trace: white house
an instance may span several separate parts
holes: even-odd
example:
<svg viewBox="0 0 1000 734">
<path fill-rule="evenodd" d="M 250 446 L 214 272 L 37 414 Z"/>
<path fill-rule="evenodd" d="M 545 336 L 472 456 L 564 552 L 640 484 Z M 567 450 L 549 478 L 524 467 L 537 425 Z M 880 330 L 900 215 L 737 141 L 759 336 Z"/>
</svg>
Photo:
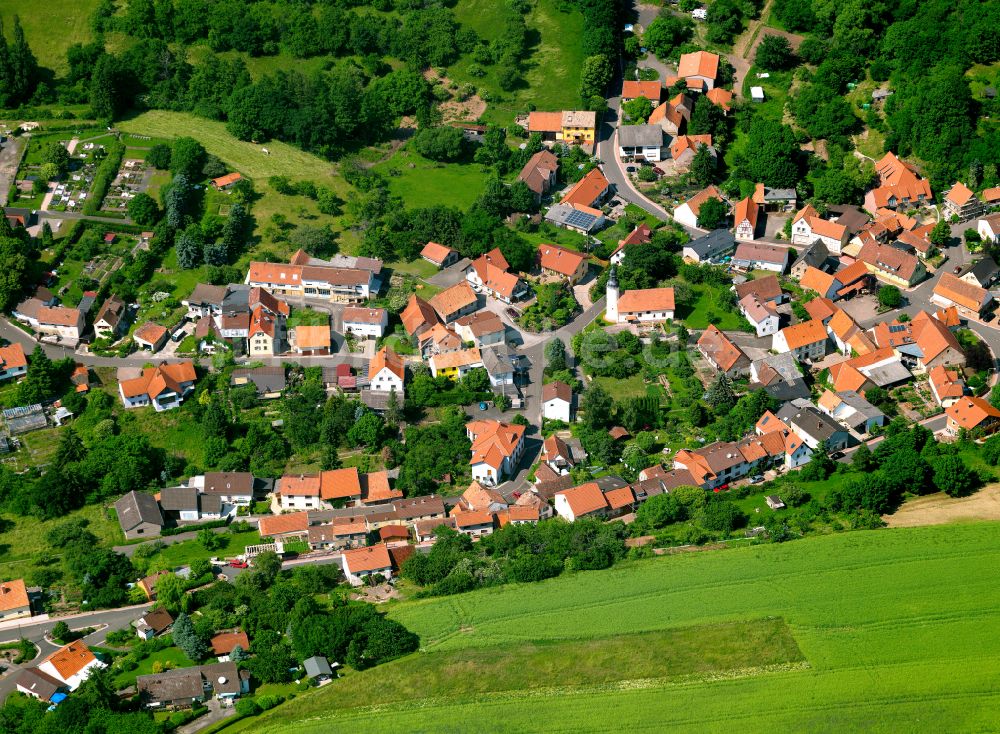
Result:
<svg viewBox="0 0 1000 734">
<path fill-rule="evenodd" d="M 178 407 L 193 390 L 196 375 L 193 363 L 189 360 L 175 363 L 164 363 L 156 367 L 143 369 L 139 377 L 119 381 L 119 391 L 122 402 L 126 408 L 132 408 L 152 405 L 158 412 Z"/>
<path fill-rule="evenodd" d="M 571 417 L 573 393 L 569 385 L 560 381 L 553 381 L 543 386 L 542 393 L 542 415 L 545 419 L 571 422 Z"/>
<path fill-rule="evenodd" d="M 386 545 L 382 543 L 377 545 L 342 551 L 341 560 L 342 569 L 347 580 L 352 586 L 359 586 L 365 583 L 366 578 L 379 574 L 387 580 L 392 578 L 392 560 Z"/>
<path fill-rule="evenodd" d="M 643 289 L 627 291 L 619 296 L 619 287 L 615 268 L 613 267 L 606 286 L 606 305 L 605 320 L 611 323 L 661 323 L 674 318 L 675 304 L 674 288 L 670 287 Z"/>
<path fill-rule="evenodd" d="M 627 159 L 641 158 L 647 161 L 656 162 L 661 160 L 663 141 L 663 130 L 660 125 L 652 124 L 642 125 L 621 125 L 618 130 L 619 157 Z"/>
<path fill-rule="evenodd" d="M 696 194 L 673 210 L 673 218 L 684 226 L 694 228 L 698 227 L 698 217 L 701 206 L 706 201 L 711 198 L 724 202 L 725 200 L 719 190 L 714 186 L 710 186 Z"/>
<path fill-rule="evenodd" d="M 790 263 L 790 252 L 788 248 L 760 243 L 752 242 L 743 242 L 737 246 L 732 262 L 734 267 L 746 270 L 766 270 L 782 274 L 788 267 Z"/>
<path fill-rule="evenodd" d="M 471 455 L 470 463 L 473 480 L 485 486 L 492 486 L 498 484 L 505 478 L 514 475 L 524 452 L 524 439 L 525 426 L 505 423 L 494 420 L 477 420 L 466 424 L 467 434 L 471 442 Z"/>
<path fill-rule="evenodd" d="M 557 492 L 554 497 L 555 512 L 570 523 L 581 517 L 602 517 L 607 515 L 610 509 L 604 494 L 597 483 L 593 482 L 588 483 L 566 490 Z"/>
<path fill-rule="evenodd" d="M 821 218 L 816 210 L 809 204 L 798 212 L 793 220 L 791 241 L 793 245 L 809 246 L 819 239 L 827 249 L 829 253 L 839 255 L 847 241 L 849 233 L 844 225 Z"/>
<path fill-rule="evenodd" d="M 386 310 L 381 308 L 369 308 L 348 306 L 343 309 L 343 328 L 345 334 L 350 333 L 357 337 L 362 337 L 376 339 L 383 336 L 388 325 L 388 315 Z"/>
<path fill-rule="evenodd" d="M 979 219 L 977 225 L 977 230 L 984 242 L 988 242 L 997 243 L 1000 239 L 1000 213 L 995 213 Z"/>
<path fill-rule="evenodd" d="M 771 301 L 761 301 L 755 294 L 748 294 L 739 301 L 739 309 L 744 316 L 755 329 L 758 337 L 776 334 L 780 324 L 779 314 Z"/>
<path fill-rule="evenodd" d="M 401 400 L 404 393 L 405 365 L 402 358 L 390 348 L 386 346 L 377 352 L 369 363 L 368 372 L 370 387 L 371 391 L 388 393 L 394 390 Z"/>
<path fill-rule="evenodd" d="M 67 645 L 52 653 L 37 666 L 40 671 L 64 683 L 71 691 L 76 690 L 94 669 L 107 667 L 104 663 L 97 659 L 85 643 L 78 640 Z"/>
<path fill-rule="evenodd" d="M 790 352 L 798 361 L 820 359 L 827 354 L 828 335 L 825 326 L 821 320 L 815 319 L 790 326 L 774 334 L 772 340 L 772 349 L 779 353 Z"/>
</svg>

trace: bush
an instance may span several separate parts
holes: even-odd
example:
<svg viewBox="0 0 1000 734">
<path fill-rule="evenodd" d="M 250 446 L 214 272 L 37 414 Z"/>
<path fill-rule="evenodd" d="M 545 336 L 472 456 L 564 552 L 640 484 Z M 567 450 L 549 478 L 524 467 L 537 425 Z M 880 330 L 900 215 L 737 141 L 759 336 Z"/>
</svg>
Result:
<svg viewBox="0 0 1000 734">
<path fill-rule="evenodd" d="M 87 215 L 95 215 L 99 210 L 109 186 L 117 175 L 126 147 L 118 141 L 107 145 L 107 156 L 98 167 L 92 184 L 90 193 L 83 208 L 83 213 Z"/>
</svg>

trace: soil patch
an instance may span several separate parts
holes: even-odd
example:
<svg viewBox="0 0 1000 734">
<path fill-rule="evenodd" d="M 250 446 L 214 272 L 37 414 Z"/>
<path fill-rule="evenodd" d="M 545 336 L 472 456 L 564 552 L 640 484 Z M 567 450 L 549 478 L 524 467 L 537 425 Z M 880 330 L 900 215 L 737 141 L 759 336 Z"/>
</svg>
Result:
<svg viewBox="0 0 1000 734">
<path fill-rule="evenodd" d="M 988 485 L 974 495 L 963 498 L 950 498 L 942 492 L 908 501 L 895 514 L 882 517 L 891 528 L 945 524 L 953 522 L 987 520 L 1000 520 L 1000 483 Z"/>
</svg>

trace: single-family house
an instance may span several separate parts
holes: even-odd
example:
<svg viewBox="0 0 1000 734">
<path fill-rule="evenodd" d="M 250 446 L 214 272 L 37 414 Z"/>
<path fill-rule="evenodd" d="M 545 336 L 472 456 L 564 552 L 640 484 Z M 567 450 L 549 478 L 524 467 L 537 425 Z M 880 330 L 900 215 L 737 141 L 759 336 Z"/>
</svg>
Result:
<svg viewBox="0 0 1000 734">
<path fill-rule="evenodd" d="M 915 284 L 924 278 L 926 274 L 926 268 L 917 256 L 905 252 L 897 248 L 872 241 L 863 245 L 857 256 L 858 262 L 864 262 L 867 268 L 878 280 L 898 287 L 907 288 Z"/>
<path fill-rule="evenodd" d="M 421 257 L 425 260 L 435 265 L 439 268 L 445 268 L 457 262 L 460 258 L 459 253 L 453 248 L 434 242 L 428 242 L 421 251 Z"/>
<path fill-rule="evenodd" d="M 262 539 L 271 539 L 306 538 L 310 524 L 308 511 L 300 511 L 261 517 L 258 522 L 258 530 Z M 314 474 L 315 491 L 318 498 L 318 478 Z M 279 479 L 277 492 L 280 492 L 283 477 Z M 312 506 L 318 508 L 318 502 Z"/>
<path fill-rule="evenodd" d="M 798 361 L 815 360 L 820 359 L 827 354 L 828 337 L 826 328 L 822 321 L 813 319 L 789 326 L 775 333 L 772 340 L 772 349 L 779 353 L 790 352 Z"/>
<path fill-rule="evenodd" d="M 661 160 L 663 143 L 663 128 L 658 124 L 643 124 L 641 125 L 623 125 L 618 128 L 618 151 L 619 157 L 628 160 L 641 159 L 651 162 L 657 162 Z"/>
<path fill-rule="evenodd" d="M 610 183 L 599 168 L 593 168 L 569 189 L 562 198 L 560 203 L 567 205 L 579 205 L 584 207 L 593 208 L 599 207 L 610 190 Z"/>
<path fill-rule="evenodd" d="M 49 703 L 58 703 L 63 699 L 68 691 L 67 686 L 60 680 L 36 668 L 22 668 L 15 679 L 16 690 L 30 697 Z"/>
<path fill-rule="evenodd" d="M 626 237 L 619 241 L 617 249 L 613 252 L 609 259 L 611 263 L 616 265 L 621 263 L 625 257 L 625 249 L 630 246 L 646 244 L 652 242 L 652 230 L 644 221 L 633 229 Z"/>
<path fill-rule="evenodd" d="M 467 434 L 471 442 L 471 457 L 470 462 L 472 478 L 482 484 L 494 486 L 498 484 L 505 478 L 515 474 L 524 451 L 524 426 L 505 423 L 494 420 L 476 420 L 466 424 Z"/>
<path fill-rule="evenodd" d="M 782 273 L 787 269 L 790 262 L 790 252 L 788 248 L 760 243 L 743 242 L 737 246 L 732 262 L 734 267 L 746 270 L 766 270 L 778 273 Z"/>
<path fill-rule="evenodd" d="M 4 347 L 0 347 L 0 381 L 23 376 L 27 373 L 27 359 L 22 346 L 16 342 Z"/>
<path fill-rule="evenodd" d="M 155 352 L 160 350 L 166 342 L 169 335 L 169 331 L 161 325 L 151 322 L 146 322 L 135 330 L 133 334 L 133 339 L 140 348 Z"/>
<path fill-rule="evenodd" d="M 682 225 L 692 228 L 698 228 L 698 216 L 702 204 L 709 199 L 713 198 L 725 203 L 724 197 L 713 184 L 699 192 L 673 210 L 673 218 Z M 688 252 L 688 248 L 705 238 L 699 238 L 688 244 L 684 249 L 682 253 L 684 257 L 699 262 L 709 259 L 704 257 L 699 258 L 696 251 Z"/>
<path fill-rule="evenodd" d="M 846 356 L 869 354 L 875 352 L 877 348 L 875 344 L 867 334 L 846 311 L 838 308 L 834 314 L 826 323 L 827 332 L 839 351 Z"/>
<path fill-rule="evenodd" d="M 676 100 L 667 100 L 655 106 L 647 120 L 649 125 L 658 125 L 668 136 L 675 137 L 681 133 L 690 118 L 690 109 L 683 104 L 675 104 Z M 682 98 L 683 103 L 683 95 L 678 96 Z"/>
<path fill-rule="evenodd" d="M 525 294 L 527 290 L 523 282 L 514 274 L 509 271 L 509 265 L 498 247 L 473 260 L 466 270 L 467 281 L 475 291 L 481 292 L 506 303 L 510 303 Z M 445 293 L 454 290 L 456 286 L 435 296 L 429 301 L 434 305 L 443 321 L 447 323 L 478 308 L 478 304 L 474 302 L 463 311 L 456 313 L 450 318 L 435 304 L 435 300 L 441 300 Z M 457 305 L 468 303 L 468 294 L 457 298 Z"/>
<path fill-rule="evenodd" d="M 749 373 L 750 360 L 745 353 L 722 332 L 711 323 L 702 334 L 697 343 L 698 350 L 713 368 L 731 377 Z"/>
<path fill-rule="evenodd" d="M 835 261 L 822 241 L 815 241 L 811 244 L 803 247 L 791 267 L 790 273 L 793 278 L 800 281 L 808 268 L 813 268 L 825 272 L 831 269 Z"/>
<path fill-rule="evenodd" d="M 551 244 L 541 244 L 538 246 L 539 264 L 543 275 L 566 280 L 571 284 L 575 284 L 584 279 L 587 274 L 589 258 L 586 254 Z"/>
<path fill-rule="evenodd" d="M 481 350 L 477 347 L 435 354 L 430 357 L 428 363 L 433 377 L 444 376 L 454 380 L 460 379 L 471 370 L 484 367 Z"/>
<path fill-rule="evenodd" d="M 41 335 L 55 336 L 59 339 L 74 342 L 78 341 L 85 328 L 85 315 L 80 309 L 61 306 L 42 306 L 37 309 L 36 321 L 28 323 Z"/>
<path fill-rule="evenodd" d="M 559 475 L 563 475 L 568 474 L 570 470 L 576 463 L 571 450 L 564 440 L 553 434 L 544 440 L 542 450 L 541 461 Z"/>
<path fill-rule="evenodd" d="M 500 389 L 496 391 L 511 396 L 517 393 L 517 389 L 513 387 L 515 375 L 515 362 L 517 358 L 512 355 L 505 344 L 481 348 L 480 353 L 483 367 L 489 376 L 491 386 Z"/>
<path fill-rule="evenodd" d="M 495 312 L 483 310 L 460 318 L 454 322 L 454 333 L 464 342 L 471 342 L 477 347 L 484 347 L 505 343 L 506 328 L 500 318 Z"/>
<path fill-rule="evenodd" d="M 945 409 L 947 418 L 945 430 L 952 435 L 956 435 L 963 430 L 970 432 L 974 437 L 982 437 L 990 435 L 1000 430 L 1000 411 L 985 399 L 972 396 L 963 396 Z"/>
<path fill-rule="evenodd" d="M 705 98 L 709 100 L 714 105 L 722 109 L 724 114 L 728 115 L 728 112 L 731 111 L 732 101 L 735 95 L 732 91 L 723 89 L 719 87 L 714 87 L 705 94 Z"/>
<path fill-rule="evenodd" d="M 776 275 L 767 275 L 735 284 L 733 288 L 736 294 L 737 302 L 748 296 L 752 296 L 763 303 L 779 304 L 784 302 L 785 295 L 781 288 L 781 284 Z"/>
<path fill-rule="evenodd" d="M 884 425 L 886 417 L 883 412 L 855 391 L 848 391 L 834 392 L 826 389 L 817 402 L 820 411 L 826 414 L 842 425 L 861 434 L 870 433 L 875 427 Z"/>
<path fill-rule="evenodd" d="M 196 377 L 194 366 L 190 359 L 174 363 L 163 363 L 156 367 L 143 369 L 140 376 L 119 382 L 119 393 L 125 408 L 132 408 L 150 405 L 158 412 L 178 407 L 193 390 Z"/>
<path fill-rule="evenodd" d="M 819 445 L 825 443 L 827 450 L 832 451 L 842 450 L 853 444 L 854 440 L 848 430 L 806 400 L 797 400 L 785 404 L 778 410 L 777 417 L 799 436 L 812 450 L 816 450 Z"/>
<path fill-rule="evenodd" d="M 677 72 L 678 78 L 685 79 L 688 84 L 688 88 L 695 91 L 706 92 L 713 89 L 716 85 L 718 74 L 720 57 L 716 54 L 704 51 L 681 54 Z"/>
<path fill-rule="evenodd" d="M 376 576 L 380 576 L 386 580 L 391 579 L 393 574 L 392 563 L 388 548 L 383 542 L 373 546 L 342 551 L 341 559 L 343 572 L 348 582 L 353 586 L 359 586 L 365 583 L 366 579 Z"/>
<path fill-rule="evenodd" d="M 971 189 L 960 182 L 956 182 L 944 196 L 942 204 L 946 217 L 958 217 L 959 221 L 967 221 L 980 215 L 984 209 L 983 204 Z"/>
<path fill-rule="evenodd" d="M 385 309 L 348 306 L 344 308 L 342 317 L 344 333 L 368 339 L 377 339 L 383 336 L 388 325 L 388 313 Z"/>
<path fill-rule="evenodd" d="M 674 454 L 673 468 L 690 472 L 695 485 L 708 489 L 714 489 L 746 475 L 749 469 L 748 461 L 736 444 L 731 442 L 716 442 L 694 450 L 683 449 Z"/>
<path fill-rule="evenodd" d="M 89 676 L 93 670 L 106 667 L 106 664 L 97 659 L 86 644 L 80 639 L 60 648 L 43 659 L 37 667 L 39 671 L 60 681 L 71 691 L 76 690 Z"/>
<path fill-rule="evenodd" d="M 243 179 L 239 172 L 234 172 L 212 179 L 211 183 L 212 187 L 219 191 L 226 191 L 230 189 Z"/>
<path fill-rule="evenodd" d="M 981 288 L 986 289 L 992 287 L 1000 275 L 1000 268 L 992 257 L 987 255 L 965 268 L 959 277 L 963 281 Z"/>
<path fill-rule="evenodd" d="M 411 295 L 406 307 L 400 315 L 402 323 L 407 334 L 418 338 L 423 333 L 439 323 L 437 313 L 433 305 L 415 295 Z"/>
<path fill-rule="evenodd" d="M 256 388 L 257 396 L 263 399 L 274 399 L 280 397 L 286 385 L 285 370 L 283 366 L 264 366 L 255 368 L 235 368 L 231 375 L 231 386 L 236 387 L 252 384 Z"/>
<path fill-rule="evenodd" d="M 737 241 L 748 242 L 755 239 L 759 216 L 760 207 L 751 197 L 747 197 L 736 203 L 734 210 L 734 236 Z M 742 245 L 738 247 L 734 262 L 741 260 L 740 255 Z M 786 267 L 789 255 L 786 248 L 772 248 L 784 250 Z M 779 272 L 783 272 L 783 268 Z"/>
<path fill-rule="evenodd" d="M 602 228 L 605 222 L 604 213 L 599 209 L 578 204 L 565 204 L 561 203 L 551 206 L 545 215 L 545 220 L 557 226 L 587 235 Z"/>
<path fill-rule="evenodd" d="M 310 325 L 300 324 L 293 327 L 292 336 L 294 352 L 307 356 L 329 355 L 332 347 L 332 336 L 329 324 L 317 325 Z"/>
<path fill-rule="evenodd" d="M 658 106 L 663 88 L 659 80 L 642 81 L 630 80 L 625 80 L 622 85 L 621 102 L 623 104 L 637 98 L 643 97 L 650 101 L 653 107 Z"/>
<path fill-rule="evenodd" d="M 115 340 L 122 332 L 126 322 L 127 310 L 126 303 L 116 296 L 112 295 L 106 299 L 97 313 L 93 325 L 96 338 Z"/>
<path fill-rule="evenodd" d="M 839 255 L 846 244 L 848 239 L 848 228 L 842 224 L 821 218 L 811 205 L 807 205 L 799 211 L 793 221 L 791 244 L 804 245 L 810 245 L 817 241 L 821 242 L 826 248 L 828 253 Z"/>
<path fill-rule="evenodd" d="M 993 303 L 993 295 L 986 289 L 962 279 L 951 273 L 943 273 L 935 285 L 930 299 L 932 303 L 945 308 L 955 306 L 962 315 L 980 317 Z"/>
<path fill-rule="evenodd" d="M 762 389 L 770 395 L 781 402 L 786 402 L 793 399 L 807 397 L 811 394 L 804 380 L 797 361 L 790 352 L 780 354 L 768 354 L 752 362 L 750 368 L 750 381 L 751 389 Z"/>
<path fill-rule="evenodd" d="M 723 228 L 718 228 L 685 244 L 682 250 L 682 255 L 685 260 L 697 263 L 718 261 L 728 254 L 734 251 L 736 244 L 732 232 Z"/>
<path fill-rule="evenodd" d="M 313 656 L 303 661 L 303 666 L 307 679 L 320 683 L 329 680 L 333 677 L 333 671 L 327 658 L 323 656 Z"/>
<path fill-rule="evenodd" d="M 864 207 L 872 216 L 880 209 L 885 208 L 894 210 L 898 208 L 906 209 L 921 206 L 931 201 L 932 195 L 929 182 L 918 174 L 915 167 L 901 160 L 893 152 L 888 152 L 875 165 L 875 172 L 879 182 L 879 186 L 867 192 L 864 202 Z"/>
<path fill-rule="evenodd" d="M 929 370 L 928 375 L 930 388 L 935 401 L 943 408 L 947 408 L 965 395 L 965 384 L 957 370 L 951 370 L 941 364 Z"/>
<path fill-rule="evenodd" d="M 405 372 L 405 365 L 402 357 L 389 347 L 385 346 L 375 353 L 368 365 L 369 391 L 388 393 L 394 390 L 401 400 L 404 394 Z"/>
<path fill-rule="evenodd" d="M 155 608 L 146 612 L 131 624 L 136 628 L 137 635 L 144 640 L 148 640 L 168 631 L 172 625 L 174 621 L 173 617 L 163 608 Z"/>
<path fill-rule="evenodd" d="M 115 511 L 126 540 L 158 536 L 165 524 L 158 502 L 152 495 L 132 490 L 115 502 Z"/>
<path fill-rule="evenodd" d="M 699 149 L 704 146 L 714 161 L 719 154 L 713 145 L 712 135 L 708 134 L 700 134 L 698 135 L 678 135 L 670 143 L 670 156 L 676 169 L 684 169 L 690 166 Z"/>
<path fill-rule="evenodd" d="M 213 654 L 222 662 L 227 661 L 229 656 L 236 647 L 240 647 L 245 652 L 249 652 L 250 641 L 245 631 L 237 630 L 222 632 L 216 634 L 210 639 L 209 644 Z"/>
<path fill-rule="evenodd" d="M 21 578 L 0 582 L 0 622 L 23 618 L 31 616 L 31 607 L 30 600 L 25 583 Z"/>
<path fill-rule="evenodd" d="M 996 213 L 990 214 L 979 219 L 977 223 L 977 230 L 984 242 L 991 243 L 995 243 L 1000 242 L 1000 212 Z"/>
<path fill-rule="evenodd" d="M 596 482 L 589 482 L 582 485 L 556 493 L 554 497 L 555 512 L 568 522 L 573 522 L 582 517 L 606 517 L 610 511 L 605 494 Z"/>
<path fill-rule="evenodd" d="M 494 530 L 494 515 L 489 512 L 483 511 L 463 511 L 453 515 L 456 525 L 456 530 L 460 533 L 467 535 L 474 538 L 491 534 Z"/>
<path fill-rule="evenodd" d="M 540 203 L 543 197 L 555 187 L 557 181 L 558 159 L 550 150 L 541 150 L 533 155 L 524 166 L 518 176 L 518 181 L 523 181 L 534 194 L 536 203 Z"/>
<path fill-rule="evenodd" d="M 569 385 L 560 381 L 553 381 L 544 385 L 542 389 L 542 417 L 549 420 L 558 420 L 568 423 L 572 422 L 573 391 Z"/>
<path fill-rule="evenodd" d="M 328 524 L 312 525 L 307 528 L 307 541 L 312 550 L 334 550 L 346 548 L 356 548 L 365 546 L 369 528 L 367 523 L 363 519 L 356 521 L 349 520 Z"/>
<path fill-rule="evenodd" d="M 283 296 L 311 298 L 342 303 L 353 303 L 366 301 L 381 288 L 381 261 L 367 258 L 349 258 L 341 255 L 339 260 L 324 261 L 313 258 L 300 250 L 292 257 L 292 262 L 287 263 L 251 262 L 245 280 L 246 285 L 265 288 L 271 292 Z"/>
<path fill-rule="evenodd" d="M 738 301 L 740 312 L 754 328 L 758 337 L 772 335 L 777 332 L 780 325 L 780 315 L 771 301 L 763 301 L 754 294 L 748 294 Z"/>
<path fill-rule="evenodd" d="M 150 709 L 171 708 L 187 708 L 213 697 L 229 702 L 249 692 L 249 670 L 239 670 L 233 661 L 215 663 L 185 668 L 179 668 L 136 677 L 136 686 L 143 706 Z"/>
<path fill-rule="evenodd" d="M 797 191 L 793 188 L 780 189 L 768 187 L 761 183 L 757 183 L 753 196 L 753 201 L 765 211 L 772 211 L 789 212 L 794 211 L 797 200 Z"/>
</svg>

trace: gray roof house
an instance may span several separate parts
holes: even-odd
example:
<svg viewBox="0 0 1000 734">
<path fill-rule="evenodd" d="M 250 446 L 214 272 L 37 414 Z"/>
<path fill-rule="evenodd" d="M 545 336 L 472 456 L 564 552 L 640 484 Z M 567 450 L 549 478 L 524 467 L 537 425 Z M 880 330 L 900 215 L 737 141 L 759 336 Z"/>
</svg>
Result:
<svg viewBox="0 0 1000 734">
<path fill-rule="evenodd" d="M 505 344 L 490 348 L 483 347 L 480 352 L 483 364 L 490 378 L 491 386 L 514 384 L 514 369 L 509 351 Z"/>
<path fill-rule="evenodd" d="M 619 157 L 642 157 L 651 161 L 659 161 L 661 156 L 661 149 L 663 145 L 663 129 L 659 124 L 623 125 L 618 128 Z"/>
<path fill-rule="evenodd" d="M 233 370 L 231 377 L 231 386 L 238 386 L 253 384 L 256 388 L 258 397 L 265 398 L 277 398 L 286 387 L 285 371 L 283 366 L 264 366 L 256 368 L 238 368 Z"/>
<path fill-rule="evenodd" d="M 960 276 L 960 279 L 983 288 L 989 288 L 997 279 L 1000 274 L 1000 268 L 991 256 L 986 256 L 964 270 Z"/>
<path fill-rule="evenodd" d="M 793 278 L 801 278 L 809 266 L 825 271 L 830 263 L 835 262 L 831 257 L 828 248 L 818 239 L 801 251 L 792 265 L 790 272 Z"/>
<path fill-rule="evenodd" d="M 811 449 L 815 449 L 824 441 L 829 451 L 841 450 L 853 444 L 853 438 L 847 429 L 804 399 L 796 399 L 782 406 L 776 416 L 796 432 Z"/>
<path fill-rule="evenodd" d="M 213 696 L 224 699 L 232 699 L 249 692 L 249 671 L 237 671 L 236 663 L 223 662 L 186 668 L 171 670 L 156 674 L 138 676 L 136 686 L 144 705 L 149 708 L 170 707 L 186 707 Z"/>
<path fill-rule="evenodd" d="M 158 536 L 165 523 L 158 503 L 152 495 L 144 493 L 139 493 L 133 490 L 116 501 L 115 508 L 119 521 L 126 539 L 130 539 Z"/>
<path fill-rule="evenodd" d="M 58 693 L 64 693 L 68 691 L 66 684 L 36 668 L 26 668 L 21 670 L 15 680 L 16 689 L 24 694 L 48 703 Z"/>
<path fill-rule="evenodd" d="M 712 231 L 705 235 L 689 242 L 683 248 L 683 256 L 698 262 L 703 262 L 716 259 L 734 250 L 736 245 L 734 235 L 730 230 L 721 228 Z"/>
<path fill-rule="evenodd" d="M 307 677 L 312 680 L 326 680 L 332 677 L 333 671 L 327 658 L 322 656 L 313 656 L 303 661 L 303 665 Z"/>
</svg>

